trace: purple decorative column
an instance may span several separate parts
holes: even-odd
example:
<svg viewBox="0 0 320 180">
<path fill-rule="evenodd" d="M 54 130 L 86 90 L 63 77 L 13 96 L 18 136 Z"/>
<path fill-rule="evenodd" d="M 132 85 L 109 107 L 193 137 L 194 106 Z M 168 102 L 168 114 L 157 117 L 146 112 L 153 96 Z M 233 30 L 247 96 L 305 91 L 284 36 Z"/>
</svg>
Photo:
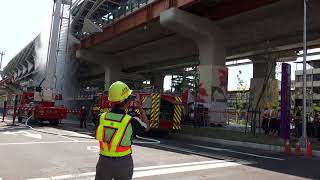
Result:
<svg viewBox="0 0 320 180">
<path fill-rule="evenodd" d="M 290 137 L 290 118 L 289 120 L 291 105 L 290 103 L 291 99 L 291 91 L 290 93 L 291 85 L 291 65 L 286 63 L 282 63 L 282 68 L 281 87 L 281 116 L 280 123 L 281 121 L 280 128 L 280 134 L 283 139 L 289 139 Z"/>
</svg>

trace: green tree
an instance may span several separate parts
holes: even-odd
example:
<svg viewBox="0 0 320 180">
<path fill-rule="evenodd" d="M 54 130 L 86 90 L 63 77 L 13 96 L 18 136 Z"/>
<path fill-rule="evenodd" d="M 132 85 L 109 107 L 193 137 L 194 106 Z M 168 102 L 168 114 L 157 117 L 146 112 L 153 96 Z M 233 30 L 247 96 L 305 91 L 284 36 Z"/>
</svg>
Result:
<svg viewBox="0 0 320 180">
<path fill-rule="evenodd" d="M 242 72 L 240 69 L 237 75 L 237 86 L 236 101 L 235 105 L 236 113 L 236 121 L 239 122 L 239 118 L 242 111 L 244 109 L 247 104 L 248 98 L 247 99 L 246 85 L 243 80 L 241 76 L 242 76 Z"/>
</svg>

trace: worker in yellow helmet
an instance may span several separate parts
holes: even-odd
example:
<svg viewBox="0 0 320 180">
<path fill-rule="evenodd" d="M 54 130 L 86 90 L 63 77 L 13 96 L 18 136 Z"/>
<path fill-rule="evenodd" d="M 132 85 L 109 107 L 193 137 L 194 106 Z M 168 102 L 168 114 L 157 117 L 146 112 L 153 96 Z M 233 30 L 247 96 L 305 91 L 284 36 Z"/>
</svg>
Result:
<svg viewBox="0 0 320 180">
<path fill-rule="evenodd" d="M 131 155 L 132 151 L 131 147 L 132 143 L 132 136 L 133 132 L 132 125 L 132 121 L 139 118 L 132 117 L 134 116 L 129 113 L 128 114 L 124 111 L 129 107 L 130 103 L 134 102 L 136 107 L 141 113 L 143 122 L 139 122 L 147 131 L 149 128 L 149 124 L 146 116 L 142 108 L 139 96 L 133 96 L 132 91 L 126 84 L 120 81 L 117 81 L 110 86 L 108 93 L 108 100 L 112 103 L 112 107 L 111 111 L 107 113 L 103 113 L 100 117 L 99 125 L 96 131 L 96 138 L 100 144 L 100 153 L 99 160 L 96 167 L 96 180 L 131 180 L 133 173 L 133 161 Z"/>
</svg>

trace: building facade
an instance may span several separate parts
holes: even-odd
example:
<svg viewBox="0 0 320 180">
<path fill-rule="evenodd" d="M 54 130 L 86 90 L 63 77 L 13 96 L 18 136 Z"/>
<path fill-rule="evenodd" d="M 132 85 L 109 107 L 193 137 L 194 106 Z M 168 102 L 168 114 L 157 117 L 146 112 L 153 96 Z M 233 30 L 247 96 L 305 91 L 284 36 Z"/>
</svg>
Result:
<svg viewBox="0 0 320 180">
<path fill-rule="evenodd" d="M 320 105 L 320 68 L 314 68 L 312 69 L 308 69 L 306 73 L 307 74 L 306 79 L 307 81 L 306 85 L 307 91 L 306 98 L 307 112 L 312 112 L 312 106 L 316 105 Z M 295 107 L 298 108 L 302 108 L 303 102 L 303 70 L 299 70 L 295 72 L 295 99 Z"/>
</svg>

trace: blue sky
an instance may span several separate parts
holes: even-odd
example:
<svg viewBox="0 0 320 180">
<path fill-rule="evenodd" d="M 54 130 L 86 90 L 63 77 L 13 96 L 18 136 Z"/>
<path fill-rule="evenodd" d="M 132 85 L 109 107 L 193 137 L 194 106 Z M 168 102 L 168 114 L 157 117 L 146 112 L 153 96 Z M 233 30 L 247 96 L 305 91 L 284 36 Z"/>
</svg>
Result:
<svg viewBox="0 0 320 180">
<path fill-rule="evenodd" d="M 1 24 L 0 33 L 0 51 L 5 51 L 6 55 L 4 56 L 3 67 L 23 48 L 35 37 L 50 23 L 53 3 L 53 0 L 20 0 L 18 1 L 9 0 L 5 1 L 1 1 L 0 12 L 0 20 Z M 237 89 L 237 80 L 236 76 L 241 69 L 243 73 L 240 77 L 244 80 L 244 84 L 249 88 L 250 84 L 250 78 L 252 78 L 252 65 L 246 65 L 242 66 L 229 67 L 229 81 L 228 90 Z M 292 65 L 292 73 L 294 76 L 294 70 L 296 69 L 296 65 Z M 171 86 L 167 83 L 166 83 L 167 88 Z"/>
</svg>

